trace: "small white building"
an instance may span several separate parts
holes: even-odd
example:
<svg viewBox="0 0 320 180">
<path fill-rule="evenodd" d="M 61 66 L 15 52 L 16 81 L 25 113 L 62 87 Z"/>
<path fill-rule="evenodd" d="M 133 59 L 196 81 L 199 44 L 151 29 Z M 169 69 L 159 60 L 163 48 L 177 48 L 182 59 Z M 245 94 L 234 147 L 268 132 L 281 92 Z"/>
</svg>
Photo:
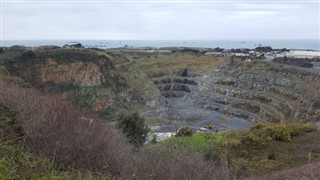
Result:
<svg viewBox="0 0 320 180">
<path fill-rule="evenodd" d="M 223 56 L 224 54 L 220 52 L 206 52 L 205 55 L 210 55 L 219 56 Z"/>
<path fill-rule="evenodd" d="M 149 53 L 153 53 L 157 52 L 162 53 L 171 53 L 172 51 L 171 50 L 163 49 L 150 49 L 152 50 L 147 50 L 144 52 Z"/>
<path fill-rule="evenodd" d="M 284 56 L 296 58 L 311 58 L 309 59 L 313 58 L 320 57 L 320 51 L 304 51 L 298 50 L 296 51 L 292 51 L 284 53 Z"/>
<path fill-rule="evenodd" d="M 241 53 L 235 53 L 233 54 L 237 57 L 249 57 L 250 55 L 249 54 Z"/>
</svg>

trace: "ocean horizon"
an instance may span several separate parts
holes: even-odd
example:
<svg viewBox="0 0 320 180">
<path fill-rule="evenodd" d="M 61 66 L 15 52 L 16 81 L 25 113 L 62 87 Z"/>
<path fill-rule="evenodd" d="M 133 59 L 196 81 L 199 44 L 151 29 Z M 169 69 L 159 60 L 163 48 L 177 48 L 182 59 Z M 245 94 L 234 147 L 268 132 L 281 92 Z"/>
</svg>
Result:
<svg viewBox="0 0 320 180">
<path fill-rule="evenodd" d="M 117 48 L 126 46 L 138 48 L 141 47 L 152 47 L 156 48 L 167 47 L 177 47 L 212 48 L 216 48 L 216 47 L 228 49 L 237 48 L 247 48 L 252 49 L 261 46 L 270 46 L 275 49 L 280 49 L 285 48 L 290 49 L 313 50 L 320 51 L 320 40 L 316 39 L 255 39 L 224 39 L 219 40 L 1 40 L 1 46 L 6 47 L 10 47 L 16 45 L 35 47 L 38 46 L 49 45 L 62 46 L 66 44 L 79 43 L 88 48 L 100 48 L 102 49 Z"/>
</svg>

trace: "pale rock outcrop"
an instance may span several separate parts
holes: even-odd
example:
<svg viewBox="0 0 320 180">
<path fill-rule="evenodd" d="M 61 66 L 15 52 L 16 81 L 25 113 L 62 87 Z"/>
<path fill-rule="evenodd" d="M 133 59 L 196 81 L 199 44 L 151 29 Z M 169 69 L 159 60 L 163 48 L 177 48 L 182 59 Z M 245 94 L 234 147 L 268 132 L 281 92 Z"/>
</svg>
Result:
<svg viewBox="0 0 320 180">
<path fill-rule="evenodd" d="M 91 86 L 100 85 L 102 82 L 102 74 L 99 66 L 91 62 L 88 63 L 79 61 L 79 62 L 64 64 L 57 64 L 54 60 L 50 59 L 49 59 L 46 64 L 42 64 L 38 65 L 39 78 L 41 82 L 45 83 L 50 81 L 55 83 L 56 84 L 64 83 L 69 84 L 83 86 Z"/>
</svg>

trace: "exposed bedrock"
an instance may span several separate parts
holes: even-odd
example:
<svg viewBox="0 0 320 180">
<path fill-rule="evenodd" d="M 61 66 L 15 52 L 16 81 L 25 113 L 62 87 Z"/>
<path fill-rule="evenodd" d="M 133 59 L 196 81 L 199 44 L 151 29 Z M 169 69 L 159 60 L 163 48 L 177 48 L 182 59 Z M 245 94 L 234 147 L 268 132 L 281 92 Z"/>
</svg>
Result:
<svg viewBox="0 0 320 180">
<path fill-rule="evenodd" d="M 315 121 L 319 116 L 319 108 L 316 107 L 316 102 L 320 102 L 319 98 L 320 90 L 320 79 L 319 75 L 301 70 L 285 68 L 282 72 L 276 69 L 278 68 L 273 66 L 260 70 L 241 67 L 238 63 L 238 65 L 227 65 L 223 66 L 211 73 L 205 74 L 198 74 L 195 76 L 190 76 L 185 71 L 179 74 L 168 74 L 151 78 L 154 83 L 161 93 L 166 98 L 174 98 L 191 99 L 192 106 L 219 112 L 231 117 L 237 117 L 249 120 L 252 122 L 262 121 L 275 122 L 298 121 L 304 120 L 307 121 Z"/>
</svg>

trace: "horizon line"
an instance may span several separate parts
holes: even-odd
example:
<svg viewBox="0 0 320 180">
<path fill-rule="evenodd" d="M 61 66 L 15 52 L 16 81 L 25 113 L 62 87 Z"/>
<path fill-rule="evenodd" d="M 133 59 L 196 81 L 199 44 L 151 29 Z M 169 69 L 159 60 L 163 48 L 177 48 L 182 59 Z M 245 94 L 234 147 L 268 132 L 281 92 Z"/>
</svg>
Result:
<svg viewBox="0 0 320 180">
<path fill-rule="evenodd" d="M 1 41 L 49 41 L 47 40 L 54 41 L 67 40 L 72 41 L 91 40 L 95 40 L 100 41 L 98 40 L 105 41 L 115 41 L 119 40 L 126 41 L 201 41 L 220 40 L 320 40 L 320 38 L 228 38 L 204 39 L 104 39 L 106 38 L 99 39 L 93 38 L 95 39 L 1 39 Z"/>
<path fill-rule="evenodd" d="M 200 1 L 192 0 L 171 0 L 173 1 L 165 0 L 153 0 L 155 1 L 149 0 L 131 0 L 133 1 L 127 0 L 117 0 L 119 1 L 113 0 L 95 0 L 91 1 L 87 0 L 64 0 L 66 1 L 60 0 L 50 0 L 46 1 L 40 0 L 1 0 L 1 3 L 242 3 L 240 2 L 249 3 L 319 3 L 319 1 L 317 0 L 304 0 L 306 1 L 299 0 L 295 0 L 288 1 L 282 0 L 278 1 L 274 0 L 266 1 L 268 0 L 256 1 L 244 0 L 240 1 L 234 0 L 225 0 L 227 1 L 221 0 L 198 0 Z"/>
</svg>

